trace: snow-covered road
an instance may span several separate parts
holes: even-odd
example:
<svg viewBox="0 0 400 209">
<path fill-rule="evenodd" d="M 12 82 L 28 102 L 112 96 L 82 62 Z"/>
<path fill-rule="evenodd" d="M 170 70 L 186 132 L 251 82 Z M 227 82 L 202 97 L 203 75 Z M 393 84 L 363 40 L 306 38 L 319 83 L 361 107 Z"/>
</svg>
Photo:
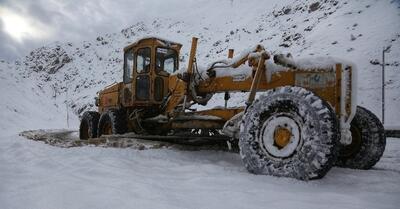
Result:
<svg viewBox="0 0 400 209">
<path fill-rule="evenodd" d="M 208 208 L 355 208 L 396 208 L 400 207 L 400 139 L 388 139 L 387 148 L 382 159 L 373 169 L 369 171 L 334 168 L 321 180 L 304 182 L 292 179 L 252 175 L 245 170 L 238 154 L 219 151 L 187 151 L 167 149 L 151 150 L 143 150 L 91 147 L 61 148 L 50 146 L 41 142 L 31 141 L 19 136 L 0 136 L 0 198 L 1 208 L 29 208 L 33 209 L 60 208 Z"/>
</svg>

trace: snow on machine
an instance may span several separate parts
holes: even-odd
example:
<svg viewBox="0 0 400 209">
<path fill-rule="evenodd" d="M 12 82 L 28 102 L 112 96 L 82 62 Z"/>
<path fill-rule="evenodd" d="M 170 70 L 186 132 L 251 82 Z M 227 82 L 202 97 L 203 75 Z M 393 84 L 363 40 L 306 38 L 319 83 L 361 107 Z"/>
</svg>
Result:
<svg viewBox="0 0 400 209">
<path fill-rule="evenodd" d="M 384 151 L 386 140 L 383 126 L 377 117 L 370 111 L 357 105 L 356 97 L 357 93 L 357 73 L 355 65 L 343 60 L 327 57 L 295 60 L 289 55 L 270 55 L 262 45 L 257 45 L 233 57 L 234 51 L 229 49 L 228 58 L 212 63 L 205 68 L 198 67 L 196 58 L 197 38 L 193 38 L 187 68 L 179 69 L 179 54 L 182 44 L 154 37 L 148 37 L 140 40 L 124 48 L 123 81 L 112 85 L 99 92 L 96 98 L 97 111 L 87 111 L 82 115 L 80 127 L 80 138 L 84 139 L 133 132 L 137 135 L 158 138 L 176 136 L 189 138 L 193 136 L 220 139 L 227 139 L 238 144 L 245 167 L 252 173 L 296 178 L 302 180 L 317 179 L 323 177 L 333 165 L 359 169 L 369 169 L 378 162 Z M 192 105 L 205 105 L 216 92 L 224 94 L 225 104 L 215 108 L 198 111 Z M 231 92 L 248 92 L 245 107 L 227 107 Z M 257 99 L 256 93 L 261 94 Z"/>
</svg>

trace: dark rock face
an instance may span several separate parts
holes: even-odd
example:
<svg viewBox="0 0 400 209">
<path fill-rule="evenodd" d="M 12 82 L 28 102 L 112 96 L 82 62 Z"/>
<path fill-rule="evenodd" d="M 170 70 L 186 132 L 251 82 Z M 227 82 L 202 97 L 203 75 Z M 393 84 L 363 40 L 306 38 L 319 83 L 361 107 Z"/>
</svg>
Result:
<svg viewBox="0 0 400 209">
<path fill-rule="evenodd" d="M 316 3 L 312 3 L 309 7 L 309 12 L 313 12 L 319 9 L 320 7 L 320 3 L 318 2 L 314 2 Z"/>
<path fill-rule="evenodd" d="M 281 10 L 275 11 L 273 11 L 274 18 L 275 17 L 276 17 L 290 14 L 292 10 L 293 9 L 289 6 L 285 6 L 287 7 L 283 7 Z"/>
<path fill-rule="evenodd" d="M 54 74 L 61 68 L 66 64 L 72 61 L 72 59 L 71 58 L 61 46 L 58 46 L 54 47 L 42 47 L 35 50 L 31 52 L 29 56 L 26 57 L 26 59 L 25 64 L 30 66 L 31 69 L 35 72 L 46 72 L 50 74 Z"/>
<path fill-rule="evenodd" d="M 137 35 L 137 33 L 143 32 L 148 30 L 146 24 L 143 22 L 139 22 L 125 29 L 121 30 L 121 32 L 126 38 L 130 38 Z"/>
</svg>

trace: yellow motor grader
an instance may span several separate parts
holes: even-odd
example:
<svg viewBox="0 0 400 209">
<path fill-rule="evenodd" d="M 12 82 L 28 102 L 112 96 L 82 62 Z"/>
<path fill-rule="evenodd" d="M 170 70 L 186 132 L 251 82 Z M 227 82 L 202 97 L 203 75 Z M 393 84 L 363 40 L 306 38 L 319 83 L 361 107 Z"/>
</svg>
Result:
<svg viewBox="0 0 400 209">
<path fill-rule="evenodd" d="M 305 180 L 322 178 L 333 165 L 361 169 L 369 169 L 378 162 L 385 148 L 386 140 L 382 124 L 373 113 L 356 104 L 356 71 L 355 66 L 345 61 L 331 58 L 323 58 L 295 60 L 289 55 L 270 55 L 262 45 L 257 45 L 242 52 L 235 57 L 233 49 L 229 50 L 227 59 L 217 61 L 205 67 L 199 67 L 196 60 L 197 38 L 193 38 L 187 68 L 179 68 L 179 55 L 182 44 L 155 37 L 148 37 L 124 47 L 123 81 L 112 85 L 99 92 L 95 102 L 99 112 L 87 111 L 82 115 L 80 127 L 80 139 L 96 138 L 104 135 L 123 134 L 131 131 L 140 136 L 145 136 L 157 138 L 176 136 L 191 138 L 191 136 L 230 140 L 237 143 L 245 166 L 251 173 L 290 177 Z M 212 96 L 218 93 L 224 95 L 224 104 L 208 109 L 199 111 L 195 109 L 195 105 L 206 105 Z M 244 106 L 228 107 L 228 102 L 233 92 L 247 92 Z"/>
</svg>

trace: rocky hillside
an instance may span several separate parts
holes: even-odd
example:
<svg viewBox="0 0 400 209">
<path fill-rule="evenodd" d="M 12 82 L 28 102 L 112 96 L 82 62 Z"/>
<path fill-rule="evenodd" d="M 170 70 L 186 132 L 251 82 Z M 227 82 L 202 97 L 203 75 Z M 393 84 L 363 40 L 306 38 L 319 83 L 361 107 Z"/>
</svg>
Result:
<svg viewBox="0 0 400 209">
<path fill-rule="evenodd" d="M 226 56 L 228 48 L 234 48 L 237 52 L 250 46 L 261 43 L 272 53 L 291 53 L 294 57 L 317 56 L 328 55 L 350 59 L 358 65 L 359 73 L 359 103 L 371 109 L 380 117 L 381 56 L 383 47 L 391 49 L 386 55 L 387 65 L 387 98 L 388 108 L 387 121 L 392 124 L 398 124 L 396 118 L 400 116 L 400 76 L 399 71 L 400 51 L 400 5 L 398 1 L 357 0 L 353 1 L 326 0 L 322 1 L 289 0 L 285 1 L 255 1 L 250 4 L 246 1 L 237 0 L 228 2 L 205 1 L 199 9 L 189 13 L 177 11 L 175 16 L 171 17 L 151 19 L 134 23 L 133 25 L 118 32 L 100 35 L 79 43 L 63 41 L 50 44 L 37 49 L 13 63 L 0 62 L 0 77 L 3 86 L 15 85 L 15 88 L 9 88 L 9 97 L 24 97 L 35 93 L 45 105 L 32 102 L 32 106 L 39 105 L 38 109 L 54 108 L 63 115 L 61 119 L 65 119 L 66 104 L 77 116 L 86 110 L 94 108 L 93 98 L 97 92 L 105 86 L 122 79 L 122 47 L 142 37 L 156 35 L 184 44 L 181 55 L 181 67 L 185 66 L 192 36 L 199 36 L 198 57 L 199 63 L 205 65 L 212 61 Z M 7 108 L 7 117 L 17 117 L 24 107 Z M 1 101 L 2 108 L 13 105 Z M 197 4 L 192 8 L 199 8 Z"/>
</svg>

